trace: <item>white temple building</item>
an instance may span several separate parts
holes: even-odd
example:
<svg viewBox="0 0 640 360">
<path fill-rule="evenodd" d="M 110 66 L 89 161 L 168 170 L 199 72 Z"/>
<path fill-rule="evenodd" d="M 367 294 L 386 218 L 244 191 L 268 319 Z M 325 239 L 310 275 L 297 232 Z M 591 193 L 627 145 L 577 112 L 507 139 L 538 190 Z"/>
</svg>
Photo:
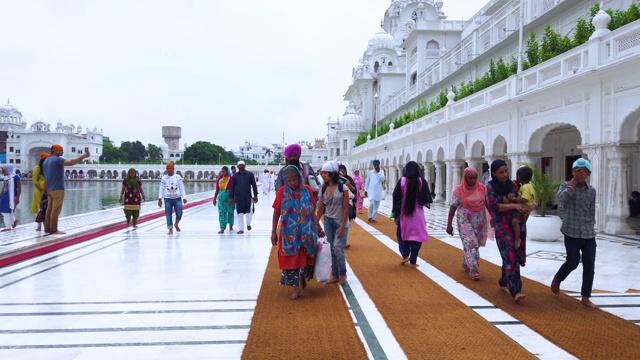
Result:
<svg viewBox="0 0 640 360">
<path fill-rule="evenodd" d="M 363 54 L 352 71 L 352 81 L 343 97 L 349 104 L 342 118 L 328 121 L 328 155 L 346 163 L 350 170 L 359 169 L 366 172 L 374 159 L 380 159 L 387 176 L 389 193 L 400 176 L 404 164 L 413 159 L 423 167 L 426 179 L 436 185 L 436 201 L 448 202 L 465 166 L 474 166 L 482 174 L 482 164 L 498 159 L 506 159 L 513 177 L 520 163 L 531 163 L 549 173 L 558 181 L 570 178 L 571 163 L 581 156 L 592 161 L 593 171 L 589 181 L 597 190 L 596 226 L 598 231 L 611 234 L 629 234 L 627 199 L 632 190 L 640 190 L 640 71 L 640 21 L 635 21 L 611 31 L 607 28 L 612 18 L 602 10 L 592 19 L 590 10 L 597 2 L 592 0 L 491 0 L 468 21 L 448 21 L 443 12 L 443 2 L 434 0 L 394 0 L 383 15 L 383 25 L 363 47 Z M 527 49 L 526 44 L 532 32 L 540 44 L 547 25 L 558 34 L 573 36 L 580 17 L 596 28 L 588 41 L 534 66 L 523 66 Z M 458 99 L 462 83 L 469 83 L 484 76 L 500 58 L 506 62 L 517 61 L 517 69 L 503 80 Z M 602 3 L 603 9 L 626 10 L 633 0 L 609 0 Z M 432 102 L 443 107 L 431 107 Z"/>
<path fill-rule="evenodd" d="M 85 162 L 97 161 L 102 153 L 102 146 L 103 136 L 102 131 L 95 128 L 83 130 L 81 125 L 64 125 L 60 120 L 52 131 L 50 124 L 39 120 L 29 127 L 21 113 L 8 102 L 0 110 L 0 153 L 5 155 L 4 163 L 15 164 L 17 170 L 23 173 L 29 173 L 40 159 L 39 154 L 45 152 L 50 154 L 50 149 L 53 144 L 61 144 L 64 149 L 64 157 L 69 159 L 78 157 L 86 151 L 90 153 L 90 157 L 85 160 Z"/>
</svg>

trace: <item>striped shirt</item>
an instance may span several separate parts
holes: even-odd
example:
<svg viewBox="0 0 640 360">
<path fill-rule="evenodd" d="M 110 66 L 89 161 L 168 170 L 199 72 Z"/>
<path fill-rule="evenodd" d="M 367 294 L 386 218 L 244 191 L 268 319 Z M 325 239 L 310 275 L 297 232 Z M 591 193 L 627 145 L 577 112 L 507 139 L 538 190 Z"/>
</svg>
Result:
<svg viewBox="0 0 640 360">
<path fill-rule="evenodd" d="M 568 192 L 567 188 L 571 181 L 565 181 L 560 187 L 558 193 L 558 203 L 564 206 L 565 214 L 561 230 L 564 235 L 575 238 L 584 239 L 591 239 L 595 238 L 595 209 L 596 189 L 589 185 L 583 188 L 575 187 L 572 192 Z"/>
</svg>

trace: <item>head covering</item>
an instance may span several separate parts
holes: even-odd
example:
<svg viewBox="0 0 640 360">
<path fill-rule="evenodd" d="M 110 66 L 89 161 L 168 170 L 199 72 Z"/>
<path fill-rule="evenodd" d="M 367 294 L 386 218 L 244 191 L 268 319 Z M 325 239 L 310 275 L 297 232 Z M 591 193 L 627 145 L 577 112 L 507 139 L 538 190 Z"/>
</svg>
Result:
<svg viewBox="0 0 640 360">
<path fill-rule="evenodd" d="M 58 144 L 53 144 L 51 148 L 51 152 L 56 151 L 63 151 L 63 147 L 62 146 Z"/>
<path fill-rule="evenodd" d="M 332 160 L 324 163 L 321 168 L 321 171 L 334 172 L 338 172 L 339 170 L 339 164 L 337 161 L 333 160 Z"/>
<path fill-rule="evenodd" d="M 301 248 L 305 248 L 308 255 L 313 256 L 316 252 L 316 240 L 318 228 L 317 220 L 314 215 L 314 208 L 311 198 L 312 194 L 304 187 L 300 188 L 299 197 L 294 193 L 294 189 L 290 188 L 285 180 L 285 185 L 281 204 L 278 204 L 280 209 L 280 228 L 281 250 L 282 255 L 289 256 L 293 256 L 298 254 Z M 281 170 L 285 178 L 289 175 L 296 174 L 302 182 L 302 176 L 297 166 L 289 165 Z"/>
<path fill-rule="evenodd" d="M 376 165 L 380 165 L 380 160 L 376 159 L 372 161 L 372 164 L 374 165 L 378 164 Z"/>
<path fill-rule="evenodd" d="M 354 171 L 354 176 L 359 176 L 359 172 L 360 173 L 358 169 L 357 169 L 355 170 Z"/>
<path fill-rule="evenodd" d="M 226 173 L 227 176 L 230 176 L 231 174 L 231 173 L 228 166 L 224 166 L 220 169 L 224 169 Z"/>
<path fill-rule="evenodd" d="M 50 155 L 49 153 L 40 153 L 39 156 L 40 159 L 45 159 L 51 156 Z"/>
<path fill-rule="evenodd" d="M 301 154 L 301 146 L 298 144 L 291 144 L 286 147 L 283 154 L 285 158 L 289 158 L 289 156 L 295 155 L 300 156 Z"/>
<path fill-rule="evenodd" d="M 128 187 L 135 187 L 138 183 L 139 178 L 138 180 L 137 172 L 134 168 L 130 168 L 127 173 L 126 180 L 125 178 Z M 134 176 L 132 179 L 129 175 L 129 174 L 132 170 L 134 172 Z"/>
<path fill-rule="evenodd" d="M 217 189 L 220 190 L 229 190 L 232 179 L 231 176 L 231 172 L 227 166 L 223 166 L 220 170 L 224 169 L 226 174 L 226 176 L 218 176 L 217 181 Z"/>
<path fill-rule="evenodd" d="M 453 189 L 453 194 L 461 200 L 463 206 L 473 212 L 477 212 L 482 211 L 485 207 L 485 194 L 486 190 L 484 185 L 479 180 L 472 188 L 467 182 L 467 175 L 478 175 L 477 170 L 473 167 L 466 167 L 463 173 L 463 177 L 461 183 Z"/>
<path fill-rule="evenodd" d="M 591 172 L 591 164 L 588 159 L 580 158 L 573 162 L 572 169 L 579 168 L 585 168 Z"/>
<path fill-rule="evenodd" d="M 490 167 L 492 180 L 488 183 L 492 186 L 491 187 L 496 193 L 500 195 L 505 196 L 516 191 L 513 182 L 508 179 L 505 183 L 501 183 L 495 179 L 494 173 L 500 168 L 507 165 L 505 161 L 500 159 L 497 159 L 492 162 Z"/>
<path fill-rule="evenodd" d="M 241 160 L 237 162 L 237 165 L 240 166 L 241 165 L 245 165 L 245 162 Z"/>
<path fill-rule="evenodd" d="M 13 164 L 4 164 L 2 168 L 8 172 L 9 172 L 9 175 L 7 176 L 11 176 L 16 175 L 14 171 L 15 167 L 15 165 Z"/>
<path fill-rule="evenodd" d="M 175 168 L 175 164 L 173 162 L 169 162 L 168 164 L 167 162 L 166 169 L 173 169 Z"/>
</svg>

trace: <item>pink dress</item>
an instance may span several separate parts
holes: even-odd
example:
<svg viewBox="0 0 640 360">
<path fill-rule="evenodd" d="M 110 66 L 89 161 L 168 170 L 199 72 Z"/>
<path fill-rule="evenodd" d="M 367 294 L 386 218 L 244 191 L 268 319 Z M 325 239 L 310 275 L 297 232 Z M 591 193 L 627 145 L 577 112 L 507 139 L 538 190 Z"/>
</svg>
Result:
<svg viewBox="0 0 640 360">
<path fill-rule="evenodd" d="M 423 206 L 421 206 L 416 202 L 414 213 L 410 215 L 400 214 L 400 220 L 401 237 L 403 241 L 409 241 L 428 242 L 428 237 L 429 237 L 426 225 L 426 220 Z M 407 184 L 407 179 L 403 177 L 401 180 L 401 184 L 403 196 L 402 197 L 403 201 L 402 208 L 404 208 L 404 202 L 406 198 Z"/>
</svg>

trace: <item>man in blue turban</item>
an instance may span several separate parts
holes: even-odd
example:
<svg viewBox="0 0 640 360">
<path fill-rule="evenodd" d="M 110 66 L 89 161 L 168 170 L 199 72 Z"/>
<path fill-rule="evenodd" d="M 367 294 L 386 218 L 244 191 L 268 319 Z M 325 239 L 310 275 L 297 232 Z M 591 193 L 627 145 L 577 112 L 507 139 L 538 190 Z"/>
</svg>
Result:
<svg viewBox="0 0 640 360">
<path fill-rule="evenodd" d="M 380 169 L 380 161 L 376 159 L 372 163 L 374 169 L 369 172 L 365 181 L 365 196 L 367 196 L 369 200 L 368 215 L 368 222 L 375 222 L 383 192 L 382 184 L 385 179 L 385 175 L 384 171 Z"/>
</svg>

